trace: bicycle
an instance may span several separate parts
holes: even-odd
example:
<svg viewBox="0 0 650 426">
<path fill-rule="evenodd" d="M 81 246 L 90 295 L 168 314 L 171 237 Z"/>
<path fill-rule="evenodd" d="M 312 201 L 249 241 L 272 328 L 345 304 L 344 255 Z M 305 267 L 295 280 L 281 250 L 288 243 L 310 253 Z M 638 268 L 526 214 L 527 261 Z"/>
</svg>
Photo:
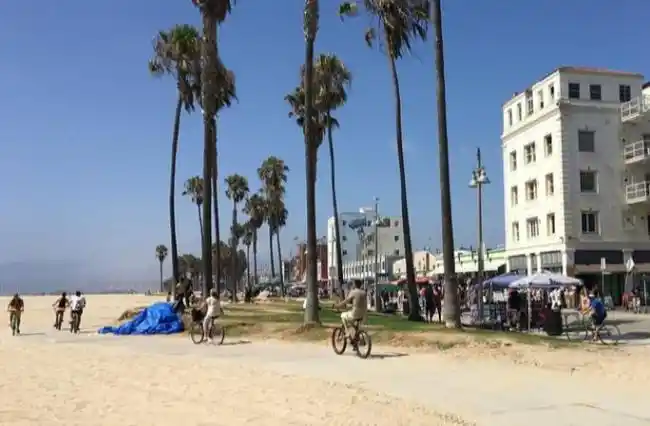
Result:
<svg viewBox="0 0 650 426">
<path fill-rule="evenodd" d="M 12 336 L 15 336 L 21 333 L 19 328 L 20 322 L 18 313 L 14 311 L 10 311 L 10 327 L 12 331 Z"/>
<path fill-rule="evenodd" d="M 74 334 L 79 334 L 80 320 L 79 312 L 75 311 L 71 311 L 70 332 Z"/>
<path fill-rule="evenodd" d="M 58 310 L 59 309 L 55 310 L 55 319 L 54 328 L 59 331 L 61 330 L 64 317 L 64 311 Z"/>
<path fill-rule="evenodd" d="M 189 334 L 191 339 L 194 344 L 202 344 L 205 340 L 205 335 L 203 325 L 203 319 L 199 320 L 193 320 L 192 323 Z M 225 338 L 225 328 L 215 321 L 219 317 L 213 317 L 211 323 L 209 337 L 212 341 L 221 346 Z"/>
<path fill-rule="evenodd" d="M 372 343 L 370 335 L 364 330 L 360 329 L 361 320 L 353 320 L 352 325 L 354 332 L 352 337 L 349 336 L 343 325 L 341 325 L 333 329 L 331 339 L 332 348 L 337 355 L 342 355 L 347 348 L 348 341 L 351 344 L 358 357 L 365 359 L 370 356 L 372 348 Z M 336 346 L 339 342 L 343 345 L 340 347 Z M 341 312 L 335 309 L 334 309 L 335 312 Z M 365 346 L 365 350 L 361 349 Z"/>
<path fill-rule="evenodd" d="M 621 338 L 621 334 L 620 330 L 616 324 L 608 324 L 606 320 L 602 323 L 600 327 L 596 327 L 591 317 L 586 316 L 583 320 L 586 324 L 585 329 L 585 336 L 583 340 L 593 342 L 598 341 L 604 345 L 618 345 Z"/>
</svg>

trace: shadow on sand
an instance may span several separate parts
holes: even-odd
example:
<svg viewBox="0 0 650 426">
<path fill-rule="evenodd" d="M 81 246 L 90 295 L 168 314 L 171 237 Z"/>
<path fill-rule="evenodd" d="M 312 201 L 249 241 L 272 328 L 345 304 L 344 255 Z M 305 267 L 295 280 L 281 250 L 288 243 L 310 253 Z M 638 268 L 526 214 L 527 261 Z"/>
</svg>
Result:
<svg viewBox="0 0 650 426">
<path fill-rule="evenodd" d="M 240 345 L 251 344 L 252 342 L 248 340 L 236 340 L 234 341 L 226 341 L 221 344 L 221 346 L 231 346 Z"/>
<path fill-rule="evenodd" d="M 385 353 L 371 354 L 369 358 L 372 359 L 379 359 L 394 358 L 405 357 L 409 355 L 405 353 L 399 353 L 393 352 L 395 353 Z"/>
<path fill-rule="evenodd" d="M 30 333 L 21 333 L 17 336 L 27 337 L 34 336 L 44 336 L 47 334 L 43 332 L 32 332 Z"/>
<path fill-rule="evenodd" d="M 639 340 L 650 339 L 650 332 L 638 331 L 631 331 L 633 332 L 621 333 L 621 340 L 624 341 L 630 341 Z"/>
</svg>

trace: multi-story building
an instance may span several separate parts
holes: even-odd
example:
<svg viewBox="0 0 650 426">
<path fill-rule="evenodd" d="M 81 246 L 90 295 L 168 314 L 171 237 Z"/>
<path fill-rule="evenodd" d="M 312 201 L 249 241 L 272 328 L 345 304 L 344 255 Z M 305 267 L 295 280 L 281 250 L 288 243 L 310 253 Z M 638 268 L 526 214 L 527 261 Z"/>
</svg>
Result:
<svg viewBox="0 0 650 426">
<path fill-rule="evenodd" d="M 632 258 L 638 269 L 650 269 L 650 150 L 650 124 L 650 95 L 641 74 L 579 67 L 560 67 L 521 93 L 517 93 L 503 105 L 503 126 L 502 141 L 504 177 L 506 246 L 508 255 L 507 269 L 530 273 L 542 270 L 553 270 L 572 275 L 583 275 L 584 280 L 600 282 L 601 265 L 608 273 L 608 288 L 616 295 L 622 288 L 626 268 Z"/>
<path fill-rule="evenodd" d="M 340 213 L 339 217 L 342 263 L 347 263 L 375 257 L 375 229 L 376 227 L 378 236 L 377 247 L 378 256 L 404 256 L 404 243 L 402 223 L 400 217 L 389 217 L 381 216 L 378 227 L 374 226 L 378 216 L 373 208 L 363 208 L 356 212 Z M 330 217 L 328 221 L 327 240 L 327 262 L 329 266 L 331 278 L 336 276 L 335 268 L 337 263 L 336 250 L 336 233 L 334 217 Z"/>
<path fill-rule="evenodd" d="M 300 282 L 304 282 L 306 279 L 307 255 L 307 244 L 303 242 L 296 245 L 296 254 L 293 263 L 293 279 Z M 327 256 L 327 245 L 323 239 L 319 239 L 317 242 L 317 278 L 320 282 L 328 279 Z"/>
</svg>

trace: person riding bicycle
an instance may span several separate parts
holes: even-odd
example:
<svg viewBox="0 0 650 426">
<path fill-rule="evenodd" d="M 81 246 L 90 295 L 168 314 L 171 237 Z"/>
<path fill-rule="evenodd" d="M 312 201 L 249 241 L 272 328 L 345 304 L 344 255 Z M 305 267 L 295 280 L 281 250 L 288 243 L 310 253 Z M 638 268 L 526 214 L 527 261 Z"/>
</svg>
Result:
<svg viewBox="0 0 650 426">
<path fill-rule="evenodd" d="M 79 330 L 82 315 L 84 310 L 86 306 L 86 298 L 82 295 L 80 291 L 76 291 L 74 296 L 70 297 L 69 304 L 71 311 L 71 316 L 73 320 L 76 313 L 77 318 L 77 322 L 76 326 Z"/>
<path fill-rule="evenodd" d="M 362 284 L 361 280 L 354 280 L 354 287 L 343 301 L 334 305 L 335 308 L 341 308 L 350 304 L 352 305 L 352 309 L 341 314 L 341 320 L 346 332 L 350 338 L 354 337 L 351 333 L 350 325 L 355 321 L 361 321 L 365 320 L 367 313 L 367 297 L 366 293 L 362 288 Z"/>
<path fill-rule="evenodd" d="M 594 325 L 594 340 L 597 340 L 598 332 L 603 325 L 605 318 L 606 320 L 607 314 L 606 308 L 600 297 L 598 290 L 593 290 L 595 291 L 589 293 L 589 309 L 590 315 Z"/>
<path fill-rule="evenodd" d="M 67 297 L 67 293 L 63 292 L 59 298 L 52 305 L 55 311 L 55 322 L 54 326 L 58 328 L 63 321 L 64 312 L 69 305 L 69 300 Z"/>
<path fill-rule="evenodd" d="M 219 298 L 219 295 L 216 289 L 211 289 L 210 296 L 206 299 L 204 303 L 206 307 L 206 314 L 203 320 L 203 328 L 204 338 L 210 343 L 212 343 L 211 330 L 213 323 L 214 319 L 218 318 L 223 312 Z"/>
<path fill-rule="evenodd" d="M 10 301 L 7 307 L 7 311 L 9 312 L 9 323 L 10 327 L 13 327 L 13 322 L 15 317 L 15 333 L 20 334 L 21 317 L 24 310 L 24 302 L 17 292 Z"/>
</svg>

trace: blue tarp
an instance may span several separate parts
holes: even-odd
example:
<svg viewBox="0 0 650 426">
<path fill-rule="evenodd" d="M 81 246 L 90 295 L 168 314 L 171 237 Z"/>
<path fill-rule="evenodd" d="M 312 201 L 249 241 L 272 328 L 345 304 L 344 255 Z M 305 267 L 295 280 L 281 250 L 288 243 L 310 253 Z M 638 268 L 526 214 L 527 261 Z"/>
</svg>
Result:
<svg viewBox="0 0 650 426">
<path fill-rule="evenodd" d="M 182 320 L 178 314 L 174 312 L 172 303 L 158 302 L 146 308 L 132 319 L 117 327 L 104 327 L 97 331 L 101 334 L 132 335 L 141 335 L 170 334 L 182 332 L 184 328 Z"/>
<path fill-rule="evenodd" d="M 506 273 L 492 278 L 483 282 L 483 288 L 503 289 L 507 288 L 513 282 L 523 277 L 512 272 L 510 273 Z"/>
</svg>

